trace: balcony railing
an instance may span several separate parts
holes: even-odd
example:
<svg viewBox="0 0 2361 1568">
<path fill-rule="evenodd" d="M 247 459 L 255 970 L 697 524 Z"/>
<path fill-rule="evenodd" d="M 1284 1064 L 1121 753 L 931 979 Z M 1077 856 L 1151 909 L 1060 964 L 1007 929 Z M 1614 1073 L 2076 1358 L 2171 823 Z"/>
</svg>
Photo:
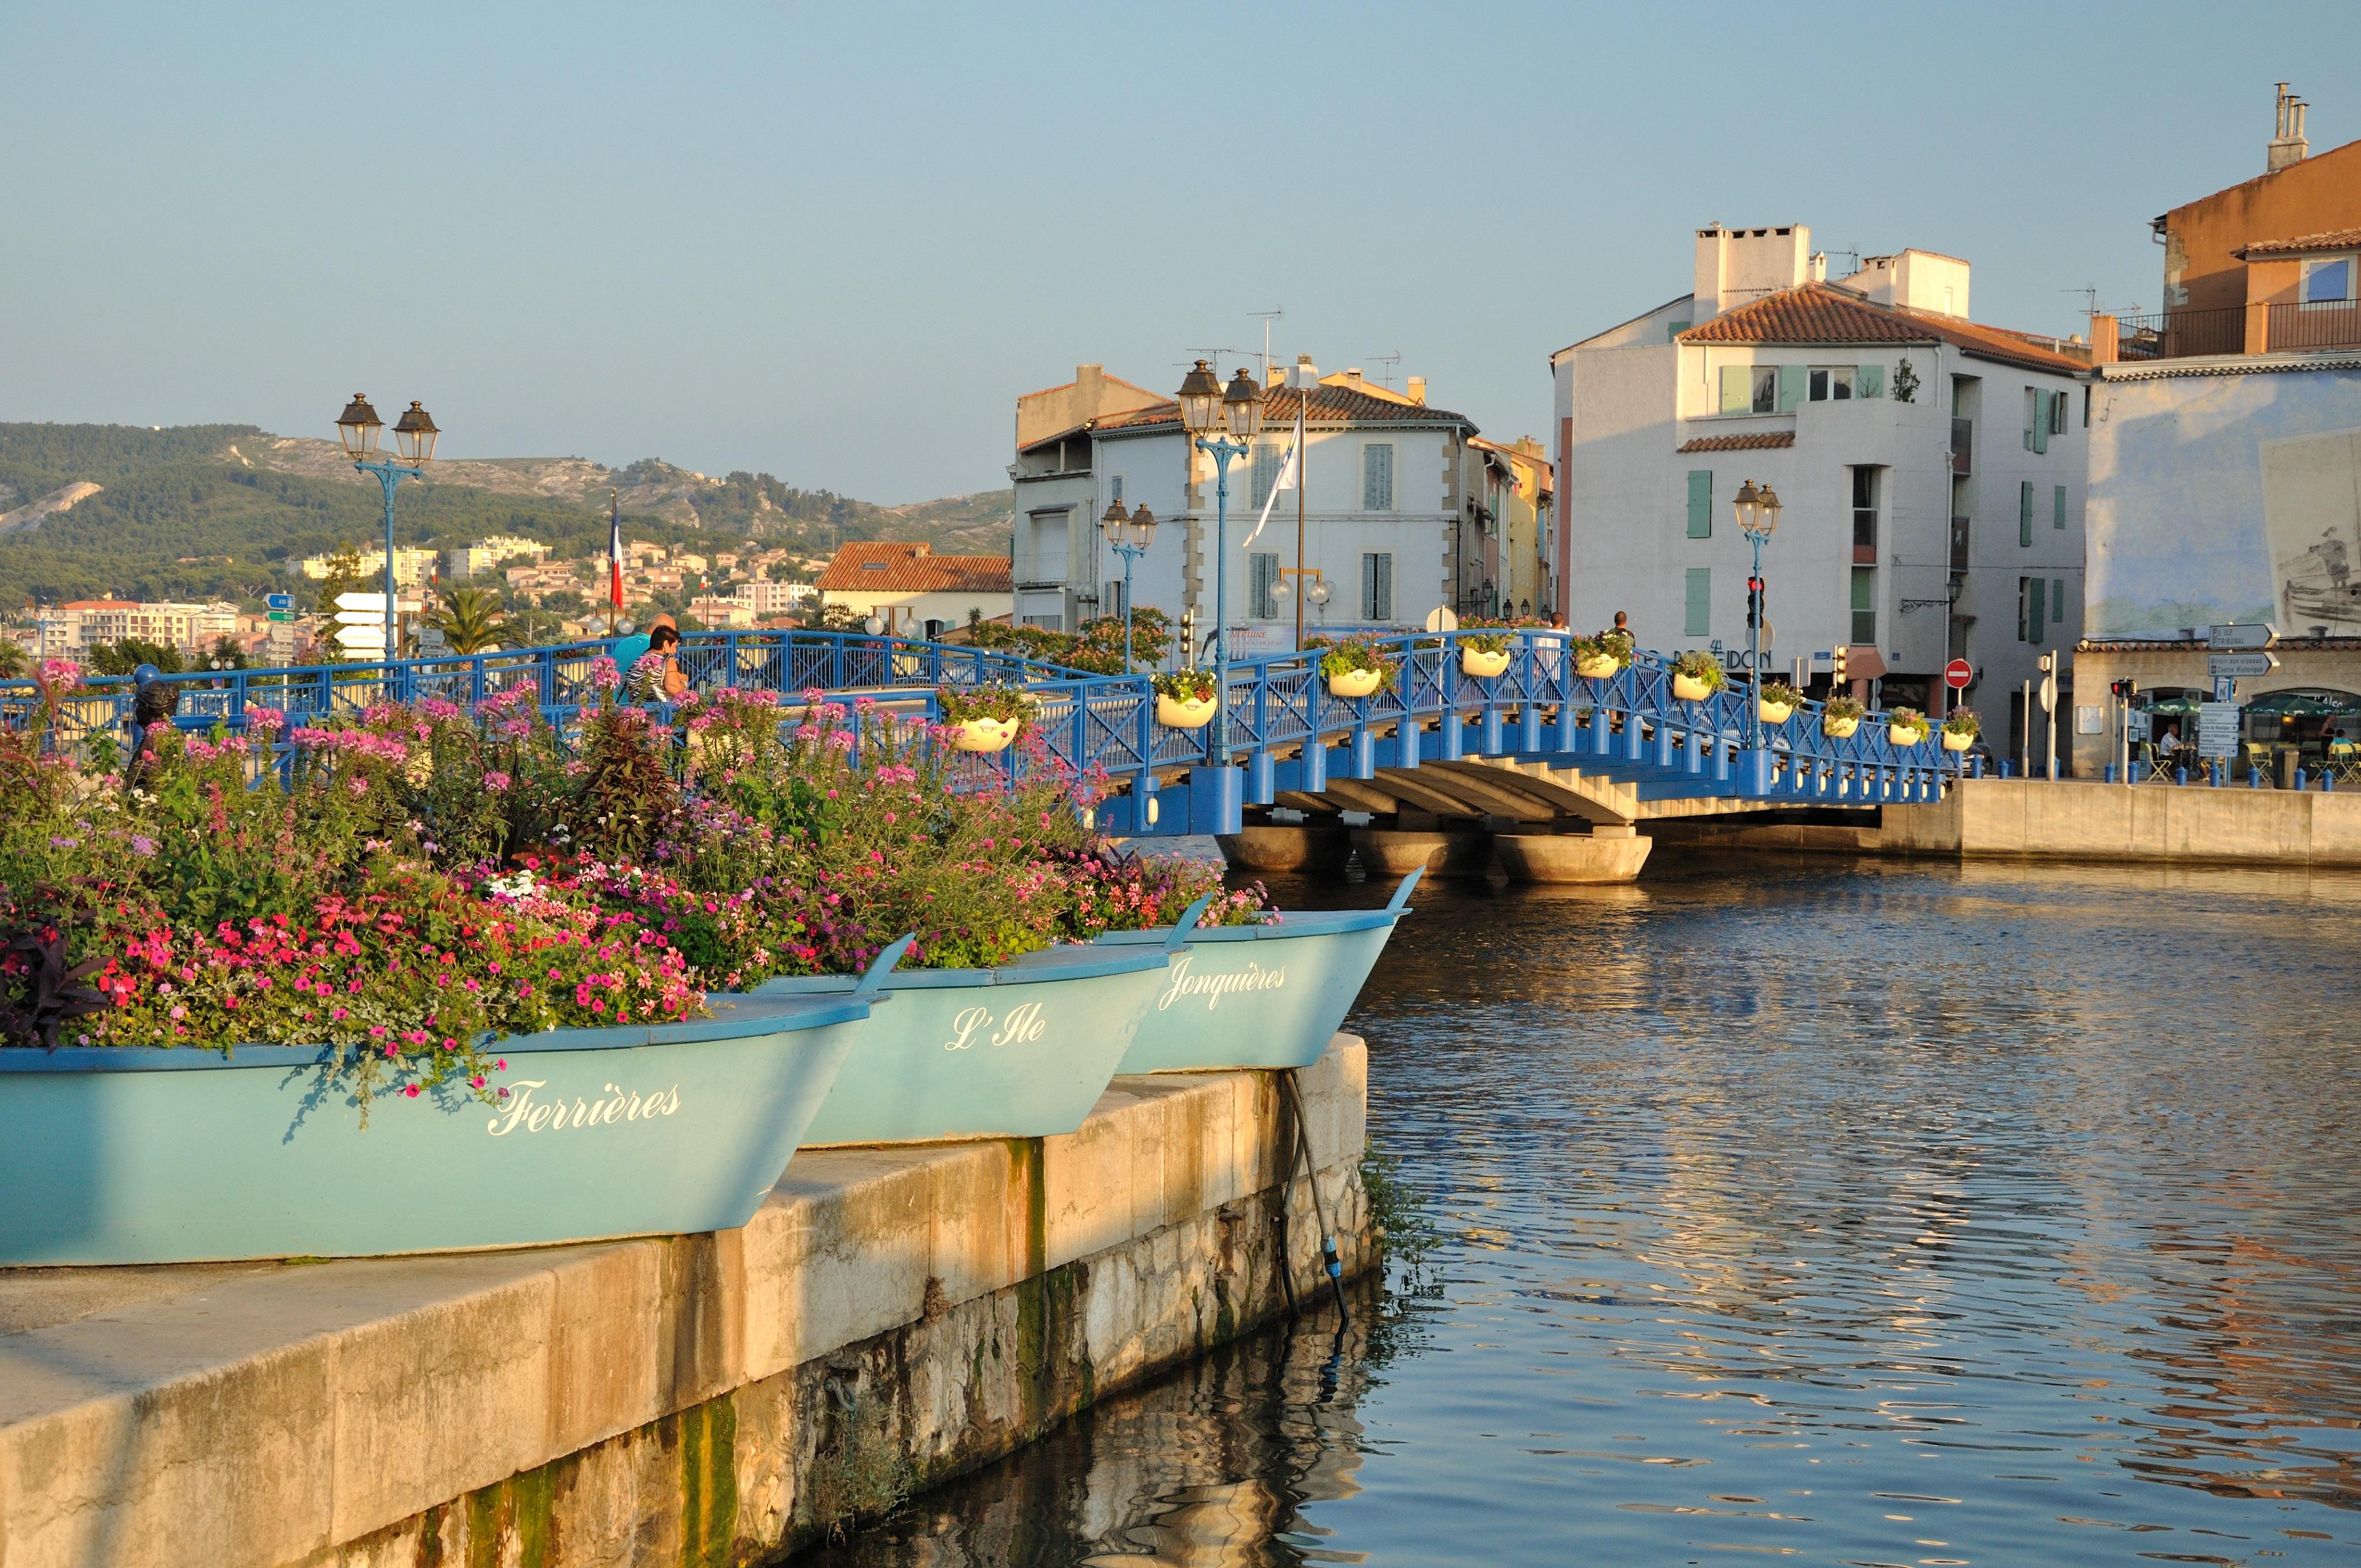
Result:
<svg viewBox="0 0 2361 1568">
<path fill-rule="evenodd" d="M 2243 353 L 2246 345 L 2246 308 L 2235 307 L 2182 310 L 2118 317 L 2119 357 L 2125 361 Z"/>
<path fill-rule="evenodd" d="M 2267 347 L 2272 351 L 2361 346 L 2361 302 L 2349 301 L 2331 303 L 2278 304 L 2268 306 Z"/>
</svg>

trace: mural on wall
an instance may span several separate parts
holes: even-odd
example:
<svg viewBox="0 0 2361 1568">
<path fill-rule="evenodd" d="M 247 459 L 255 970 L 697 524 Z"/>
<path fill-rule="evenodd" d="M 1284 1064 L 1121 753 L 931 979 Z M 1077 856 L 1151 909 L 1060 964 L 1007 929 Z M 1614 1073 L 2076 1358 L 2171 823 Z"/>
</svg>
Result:
<svg viewBox="0 0 2361 1568">
<path fill-rule="evenodd" d="M 2168 375 L 2103 382 L 2093 387 L 2088 524 L 2086 636 L 2166 636 L 2214 622 L 2273 620 L 2290 635 L 2361 635 L 2361 367 L 2332 370 Z"/>
<path fill-rule="evenodd" d="M 2361 429 L 2263 444 L 2261 460 L 2268 534 L 2278 581 L 2278 622 L 2283 631 L 2300 635 L 2361 636 Z"/>
</svg>

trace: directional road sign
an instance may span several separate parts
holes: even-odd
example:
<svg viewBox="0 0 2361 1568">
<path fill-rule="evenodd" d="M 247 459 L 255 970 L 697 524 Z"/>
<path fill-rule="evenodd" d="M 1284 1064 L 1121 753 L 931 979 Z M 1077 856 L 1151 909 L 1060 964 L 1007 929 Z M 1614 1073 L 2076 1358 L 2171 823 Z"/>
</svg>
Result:
<svg viewBox="0 0 2361 1568">
<path fill-rule="evenodd" d="M 1964 690 L 1971 684 L 1973 677 L 1972 668 L 1965 659 L 1953 659 L 1945 666 L 1944 674 L 1945 684 L 1953 690 Z"/>
<path fill-rule="evenodd" d="M 2213 676 L 2213 700 L 2218 703 L 2235 703 L 2236 677 L 2227 674 L 2216 674 Z"/>
<path fill-rule="evenodd" d="M 285 609 L 272 609 L 267 612 L 267 619 L 273 623 L 291 622 L 293 619 L 293 611 Z"/>
<path fill-rule="evenodd" d="M 267 609 L 274 611 L 287 611 L 292 609 L 292 598 L 291 594 L 283 593 L 270 593 L 266 596 Z"/>
<path fill-rule="evenodd" d="M 382 651 L 386 645 L 382 625 L 368 626 L 345 625 L 338 627 L 335 632 L 335 640 L 340 646 L 348 649 L 371 649 Z"/>
<path fill-rule="evenodd" d="M 2232 653 L 2215 653 L 2209 657 L 2209 674 L 2215 676 L 2255 676 L 2266 674 L 2278 667 L 2279 662 L 2274 654 L 2265 652 Z"/>
<path fill-rule="evenodd" d="M 2240 708 L 2235 703 L 2208 702 L 2199 706 L 2198 749 L 2201 756 L 2207 759 L 2235 759 L 2237 754 Z"/>
<path fill-rule="evenodd" d="M 381 618 L 385 609 L 385 595 L 380 592 L 350 591 L 339 594 L 335 601 L 338 610 L 372 612 Z"/>
<path fill-rule="evenodd" d="M 335 620 L 343 627 L 375 627 L 382 635 L 384 613 L 381 609 L 344 609 L 338 611 Z"/>
<path fill-rule="evenodd" d="M 2268 623 L 2233 623 L 2213 625 L 2208 628 L 2209 648 L 2219 651 L 2250 651 L 2267 649 L 2276 641 L 2276 628 Z"/>
</svg>

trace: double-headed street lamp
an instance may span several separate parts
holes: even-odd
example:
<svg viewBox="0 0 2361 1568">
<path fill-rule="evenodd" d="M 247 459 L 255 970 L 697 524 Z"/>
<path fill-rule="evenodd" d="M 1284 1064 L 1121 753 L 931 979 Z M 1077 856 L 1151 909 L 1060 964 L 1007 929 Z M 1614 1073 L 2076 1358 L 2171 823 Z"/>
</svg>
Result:
<svg viewBox="0 0 2361 1568">
<path fill-rule="evenodd" d="M 1761 564 L 1763 546 L 1773 534 L 1783 507 L 1774 491 L 1767 483 L 1758 488 L 1751 479 L 1744 482 L 1731 502 L 1738 525 L 1752 548 L 1752 565 L 1748 585 L 1749 666 L 1752 700 L 1747 712 L 1751 751 L 1762 748 L 1760 630 L 1765 618 L 1766 596 Z"/>
<path fill-rule="evenodd" d="M 357 393 L 336 422 L 345 450 L 357 470 L 378 476 L 383 490 L 385 535 L 384 556 L 385 660 L 399 658 L 393 510 L 396 486 L 403 476 L 424 480 L 423 463 L 432 460 L 439 431 L 419 401 L 413 400 L 394 426 L 397 446 L 403 462 L 372 461 L 384 426 L 364 394 Z"/>
<path fill-rule="evenodd" d="M 1262 390 L 1242 366 L 1225 392 L 1213 371 L 1201 358 L 1186 377 L 1178 395 L 1181 421 L 1196 449 L 1212 455 L 1216 464 L 1216 532 L 1214 554 L 1214 639 L 1216 697 L 1209 761 L 1216 767 L 1228 767 L 1226 708 L 1229 654 L 1226 633 L 1226 533 L 1227 467 L 1232 460 L 1247 453 L 1260 425 L 1263 409 Z"/>
<path fill-rule="evenodd" d="M 1151 543 L 1157 520 L 1144 502 L 1127 517 L 1119 500 L 1112 502 L 1100 521 L 1106 543 L 1124 559 L 1124 673 L 1127 676 L 1133 673 L 1133 570 L 1136 560 L 1146 554 Z"/>
</svg>

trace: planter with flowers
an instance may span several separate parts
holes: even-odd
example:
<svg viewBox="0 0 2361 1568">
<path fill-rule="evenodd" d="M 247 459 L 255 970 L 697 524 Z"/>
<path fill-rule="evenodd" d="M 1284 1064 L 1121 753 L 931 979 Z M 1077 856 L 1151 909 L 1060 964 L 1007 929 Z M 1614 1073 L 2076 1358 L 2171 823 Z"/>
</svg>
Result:
<svg viewBox="0 0 2361 1568">
<path fill-rule="evenodd" d="M 1726 674 L 1718 658 L 1705 650 L 1689 650 L 1678 655 L 1671 667 L 1671 685 L 1675 699 L 1701 703 L 1726 685 Z"/>
<path fill-rule="evenodd" d="M 1941 744 L 1946 751 L 1963 753 L 1973 745 L 1981 732 L 1981 720 L 1971 709 L 1956 708 L 1947 717 L 1941 728 Z"/>
<path fill-rule="evenodd" d="M 1758 715 L 1762 723 L 1774 727 L 1784 725 L 1793 715 L 1803 700 L 1801 694 L 1791 685 L 1782 682 L 1773 681 L 1762 685 L 1757 696 Z"/>
<path fill-rule="evenodd" d="M 1925 715 L 1918 710 L 1905 707 L 1892 710 L 1888 716 L 1888 737 L 1891 744 L 1902 748 L 1914 747 L 1923 742 L 1929 733 L 1929 724 Z"/>
<path fill-rule="evenodd" d="M 1632 658 L 1633 640 L 1629 632 L 1609 630 L 1594 637 L 1576 638 L 1572 643 L 1576 673 L 1587 679 L 1609 679 L 1629 666 Z"/>
<path fill-rule="evenodd" d="M 1824 703 L 1822 708 L 1822 729 L 1825 735 L 1833 739 L 1848 739 L 1855 734 L 1868 711 L 1863 704 L 1849 696 L 1833 695 Z"/>
<path fill-rule="evenodd" d="M 1356 636 L 1328 645 L 1321 657 L 1320 669 L 1334 697 L 1360 700 L 1393 686 L 1397 678 L 1393 663 L 1379 652 L 1369 638 Z"/>
<path fill-rule="evenodd" d="M 1458 640 L 1461 670 L 1465 675 L 1478 679 L 1496 679 L 1506 673 L 1511 661 L 1514 634 L 1505 630 L 1493 631 L 1463 631 Z"/>
<path fill-rule="evenodd" d="M 1169 728 L 1191 730 L 1206 727 L 1215 713 L 1215 677 L 1212 671 L 1185 669 L 1158 674 L 1153 679 L 1158 723 Z"/>
<path fill-rule="evenodd" d="M 1024 730 L 1035 705 L 1032 697 L 1021 687 L 1005 685 L 981 685 L 968 687 L 942 687 L 937 692 L 942 724 L 956 749 L 965 752 L 991 754 L 1005 751 Z"/>
</svg>

